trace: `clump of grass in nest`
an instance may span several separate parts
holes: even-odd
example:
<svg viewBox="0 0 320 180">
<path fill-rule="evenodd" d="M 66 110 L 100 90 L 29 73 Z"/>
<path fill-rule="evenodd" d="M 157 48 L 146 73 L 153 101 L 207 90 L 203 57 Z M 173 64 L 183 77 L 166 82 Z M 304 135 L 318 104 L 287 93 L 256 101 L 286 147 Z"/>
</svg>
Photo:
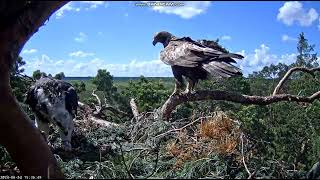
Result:
<svg viewBox="0 0 320 180">
<path fill-rule="evenodd" d="M 210 118 L 206 121 L 201 121 L 200 130 L 200 136 L 205 140 L 213 141 L 212 145 L 214 145 L 216 149 L 217 152 L 223 154 L 231 154 L 235 152 L 237 148 L 237 144 L 238 145 L 241 132 L 239 126 L 234 120 L 230 119 L 227 115 L 222 112 L 218 113 L 217 114 L 217 115 Z"/>
<path fill-rule="evenodd" d="M 176 139 L 167 143 L 166 148 L 167 154 L 177 159 L 173 169 L 178 169 L 182 168 L 185 163 L 189 161 L 193 161 L 210 156 L 211 153 L 215 154 L 226 155 L 237 154 L 237 147 L 240 141 L 239 139 L 241 131 L 238 123 L 230 118 L 222 112 L 217 112 L 214 116 L 207 118 L 204 122 L 202 119 L 200 125 L 193 127 L 195 128 L 183 129 L 177 133 Z"/>
</svg>

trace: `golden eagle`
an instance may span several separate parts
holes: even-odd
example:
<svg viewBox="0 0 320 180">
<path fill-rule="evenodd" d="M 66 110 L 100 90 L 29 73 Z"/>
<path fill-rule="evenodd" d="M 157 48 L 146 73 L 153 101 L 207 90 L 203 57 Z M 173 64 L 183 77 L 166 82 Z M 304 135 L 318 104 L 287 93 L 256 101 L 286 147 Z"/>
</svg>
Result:
<svg viewBox="0 0 320 180">
<path fill-rule="evenodd" d="M 170 65 L 175 79 L 175 89 L 173 94 L 179 93 L 182 88 L 183 84 L 183 76 L 187 79 L 188 83 L 186 88 L 185 93 L 188 93 L 192 92 L 195 85 L 199 80 L 203 80 L 212 77 L 219 79 L 226 78 L 238 75 L 242 75 L 241 70 L 237 67 L 229 63 L 235 63 L 237 62 L 232 58 L 241 59 L 244 57 L 238 54 L 230 53 L 225 49 L 220 46 L 217 42 L 213 41 L 201 40 L 195 41 L 188 37 L 178 38 L 170 33 L 165 31 L 161 31 L 154 36 L 153 43 L 154 46 L 159 42 L 163 44 L 164 48 L 160 54 L 160 59 L 166 64 Z"/>
</svg>

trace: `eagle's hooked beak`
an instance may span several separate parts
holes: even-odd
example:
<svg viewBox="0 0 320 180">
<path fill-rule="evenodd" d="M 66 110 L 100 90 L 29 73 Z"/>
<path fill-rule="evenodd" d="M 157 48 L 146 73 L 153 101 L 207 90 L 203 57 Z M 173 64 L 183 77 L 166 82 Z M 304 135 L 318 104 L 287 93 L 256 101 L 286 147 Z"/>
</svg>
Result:
<svg viewBox="0 0 320 180">
<path fill-rule="evenodd" d="M 153 44 L 154 47 L 157 43 L 157 41 L 153 40 L 152 44 Z"/>
</svg>

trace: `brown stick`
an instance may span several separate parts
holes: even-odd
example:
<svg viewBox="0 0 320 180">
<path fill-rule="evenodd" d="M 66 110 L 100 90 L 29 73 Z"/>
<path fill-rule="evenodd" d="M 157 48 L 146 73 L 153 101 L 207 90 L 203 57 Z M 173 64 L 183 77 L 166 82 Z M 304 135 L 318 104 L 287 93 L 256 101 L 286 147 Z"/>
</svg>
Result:
<svg viewBox="0 0 320 180">
<path fill-rule="evenodd" d="M 314 75 L 315 70 L 316 71 L 320 71 L 320 70 L 319 66 L 318 68 L 313 68 L 309 69 L 304 67 L 294 67 L 287 71 L 287 72 L 284 76 L 279 82 L 275 89 L 274 90 L 272 95 L 274 95 L 278 94 L 278 93 L 280 89 L 288 79 L 292 73 L 296 71 L 300 71 L 308 73 L 312 75 Z"/>
</svg>

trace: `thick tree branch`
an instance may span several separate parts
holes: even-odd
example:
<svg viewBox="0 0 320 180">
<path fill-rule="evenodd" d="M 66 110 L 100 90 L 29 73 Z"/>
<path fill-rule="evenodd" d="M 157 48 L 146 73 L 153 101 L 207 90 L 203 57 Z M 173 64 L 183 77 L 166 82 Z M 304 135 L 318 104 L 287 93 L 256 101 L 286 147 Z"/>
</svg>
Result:
<svg viewBox="0 0 320 180">
<path fill-rule="evenodd" d="M 308 73 L 314 76 L 314 72 L 320 71 L 320 68 L 313 68 L 309 69 L 304 67 L 295 67 L 290 69 L 280 81 L 276 87 L 274 91 L 272 96 L 253 96 L 243 95 L 233 92 L 220 91 L 216 90 L 217 91 L 207 91 L 209 90 L 198 91 L 191 93 L 184 93 L 173 95 L 171 95 L 161 108 L 161 116 L 165 119 L 169 119 L 172 111 L 179 105 L 183 103 L 188 102 L 206 100 L 222 100 L 239 103 L 243 104 L 247 104 L 266 105 L 274 103 L 281 101 L 291 101 L 296 102 L 311 103 L 316 99 L 320 98 L 320 91 L 319 91 L 308 97 L 297 96 L 289 94 L 285 94 L 277 95 L 280 89 L 288 79 L 292 73 L 296 71 L 300 71 Z"/>
<path fill-rule="evenodd" d="M 319 91 L 308 97 L 297 96 L 289 94 L 285 94 L 270 96 L 254 96 L 244 95 L 233 92 L 221 91 L 217 90 L 215 91 L 203 90 L 201 91 L 197 91 L 193 93 L 186 94 L 186 93 L 171 96 L 164 104 L 161 108 L 161 114 L 164 119 L 169 119 L 172 111 L 179 105 L 183 103 L 188 102 L 206 100 L 221 100 L 245 104 L 266 105 L 274 103 L 281 101 L 285 101 L 300 102 L 310 103 L 319 98 L 320 98 L 320 91 Z"/>
<path fill-rule="evenodd" d="M 287 72 L 284 76 L 279 82 L 275 89 L 274 90 L 274 91 L 272 95 L 274 95 L 278 94 L 279 91 L 284 84 L 288 79 L 292 73 L 296 71 L 300 71 L 308 73 L 314 76 L 314 72 L 319 71 L 320 71 L 320 70 L 319 66 L 318 68 L 311 68 L 311 69 L 303 67 L 294 67 L 287 71 Z"/>
</svg>

